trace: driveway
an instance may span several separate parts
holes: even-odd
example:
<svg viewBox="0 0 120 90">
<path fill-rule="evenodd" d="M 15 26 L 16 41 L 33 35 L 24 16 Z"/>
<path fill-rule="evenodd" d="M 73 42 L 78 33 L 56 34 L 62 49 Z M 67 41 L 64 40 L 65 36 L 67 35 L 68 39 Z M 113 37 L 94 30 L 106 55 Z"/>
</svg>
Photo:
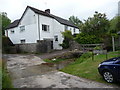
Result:
<svg viewBox="0 0 120 90">
<path fill-rule="evenodd" d="M 7 55 L 3 55 L 3 57 L 6 61 L 7 59 L 7 67 L 10 74 L 12 78 L 14 87 L 17 88 L 117 88 L 117 86 L 109 85 L 104 84 L 100 83 L 85 79 L 79 77 L 64 73 L 64 72 L 57 71 L 54 67 L 50 67 L 46 65 L 45 65 L 41 63 L 45 63 L 41 58 L 32 54 L 28 55 L 9 54 L 8 54 Z"/>
</svg>

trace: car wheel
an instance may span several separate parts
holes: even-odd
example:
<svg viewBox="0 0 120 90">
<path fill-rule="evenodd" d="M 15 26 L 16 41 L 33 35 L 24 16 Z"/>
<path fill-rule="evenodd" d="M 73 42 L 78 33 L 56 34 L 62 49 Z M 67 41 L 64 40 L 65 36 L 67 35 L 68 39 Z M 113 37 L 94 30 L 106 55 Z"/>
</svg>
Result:
<svg viewBox="0 0 120 90">
<path fill-rule="evenodd" d="M 103 72 L 103 76 L 104 80 L 108 82 L 109 83 L 113 83 L 114 82 L 114 78 L 112 73 L 108 71 L 104 71 L 106 72 Z"/>
</svg>

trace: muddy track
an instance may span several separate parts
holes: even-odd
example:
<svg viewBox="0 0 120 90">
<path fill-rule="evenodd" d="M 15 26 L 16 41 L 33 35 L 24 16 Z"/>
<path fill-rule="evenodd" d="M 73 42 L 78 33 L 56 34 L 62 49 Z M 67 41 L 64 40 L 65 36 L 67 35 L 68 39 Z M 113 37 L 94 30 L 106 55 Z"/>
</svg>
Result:
<svg viewBox="0 0 120 90">
<path fill-rule="evenodd" d="M 6 61 L 7 59 L 7 68 L 12 78 L 13 84 L 15 88 L 116 88 L 119 86 L 108 85 L 100 83 L 85 79 L 68 74 L 67 74 L 63 72 L 57 71 L 55 67 L 50 67 L 46 65 L 42 64 L 45 63 L 41 58 L 32 54 L 30 55 L 26 55 L 10 54 L 6 54 L 8 55 L 3 55 L 3 57 Z"/>
</svg>

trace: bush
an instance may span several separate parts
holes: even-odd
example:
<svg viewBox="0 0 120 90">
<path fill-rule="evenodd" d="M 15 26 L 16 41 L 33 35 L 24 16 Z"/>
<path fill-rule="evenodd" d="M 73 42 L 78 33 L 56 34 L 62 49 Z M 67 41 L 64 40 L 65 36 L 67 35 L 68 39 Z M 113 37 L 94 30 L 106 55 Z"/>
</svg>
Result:
<svg viewBox="0 0 120 90">
<path fill-rule="evenodd" d="M 75 41 L 76 41 L 81 44 L 94 44 L 101 43 L 100 37 L 99 39 L 97 36 L 93 35 L 85 34 L 81 33 L 77 35 L 75 39 Z"/>
<path fill-rule="evenodd" d="M 69 43 L 71 39 L 72 41 L 73 37 L 71 31 L 67 30 L 64 32 L 62 32 L 63 37 L 64 37 L 63 43 L 59 45 L 63 47 L 63 49 L 65 49 L 69 48 Z"/>
<path fill-rule="evenodd" d="M 15 46 L 14 45 L 8 37 L 4 36 L 2 36 L 2 52 L 5 53 L 9 53 L 11 49 L 11 46 Z"/>
</svg>

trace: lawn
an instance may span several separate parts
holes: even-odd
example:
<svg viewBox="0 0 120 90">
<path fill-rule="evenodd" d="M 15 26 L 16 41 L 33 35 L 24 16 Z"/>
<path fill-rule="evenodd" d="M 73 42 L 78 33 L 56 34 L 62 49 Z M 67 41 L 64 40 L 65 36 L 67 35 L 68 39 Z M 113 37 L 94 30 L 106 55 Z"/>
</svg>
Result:
<svg viewBox="0 0 120 90">
<path fill-rule="evenodd" d="M 85 54 L 79 58 L 74 62 L 71 64 L 70 64 L 64 68 L 60 70 L 62 71 L 66 73 L 67 73 L 77 76 L 89 79 L 100 82 L 105 83 L 106 83 L 99 74 L 97 69 L 100 62 L 104 61 L 105 60 L 106 60 L 106 55 L 96 55 L 95 54 L 94 59 L 93 61 L 91 56 L 90 58 L 90 53 L 86 53 L 88 54 Z M 108 57 L 107 55 L 108 58 L 111 58 L 115 57 L 120 56 L 119 53 L 120 55 L 120 51 L 116 51 L 118 52 L 112 52 L 108 53 Z"/>
</svg>

